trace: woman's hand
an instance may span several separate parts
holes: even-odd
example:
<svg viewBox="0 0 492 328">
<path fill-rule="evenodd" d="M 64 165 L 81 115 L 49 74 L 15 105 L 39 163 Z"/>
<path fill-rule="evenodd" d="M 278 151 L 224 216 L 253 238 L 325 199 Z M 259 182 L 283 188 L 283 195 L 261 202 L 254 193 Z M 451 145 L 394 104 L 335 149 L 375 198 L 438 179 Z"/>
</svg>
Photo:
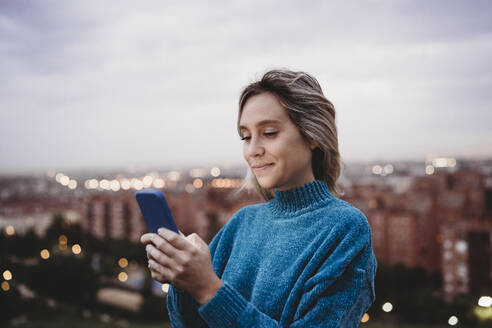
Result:
<svg viewBox="0 0 492 328">
<path fill-rule="evenodd" d="M 196 299 L 202 305 L 208 302 L 222 285 L 222 281 L 218 278 L 213 269 L 212 265 L 210 252 L 207 244 L 195 233 L 188 236 L 180 235 L 166 228 L 160 228 L 157 234 L 153 233 L 143 234 L 140 240 L 142 244 L 146 245 L 146 250 L 149 261 L 148 266 L 151 272 L 152 278 L 162 283 L 169 283 L 178 288 L 186 291 Z"/>
</svg>

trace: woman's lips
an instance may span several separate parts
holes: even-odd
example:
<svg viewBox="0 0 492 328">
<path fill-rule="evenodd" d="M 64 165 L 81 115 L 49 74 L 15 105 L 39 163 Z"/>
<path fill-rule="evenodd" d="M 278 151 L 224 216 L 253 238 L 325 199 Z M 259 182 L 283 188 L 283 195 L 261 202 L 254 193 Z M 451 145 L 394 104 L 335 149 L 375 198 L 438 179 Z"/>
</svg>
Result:
<svg viewBox="0 0 492 328">
<path fill-rule="evenodd" d="M 259 166 L 253 167 L 253 169 L 259 171 L 259 170 L 263 170 L 273 165 L 273 163 L 269 163 L 271 164 L 266 164 L 262 166 Z"/>
</svg>

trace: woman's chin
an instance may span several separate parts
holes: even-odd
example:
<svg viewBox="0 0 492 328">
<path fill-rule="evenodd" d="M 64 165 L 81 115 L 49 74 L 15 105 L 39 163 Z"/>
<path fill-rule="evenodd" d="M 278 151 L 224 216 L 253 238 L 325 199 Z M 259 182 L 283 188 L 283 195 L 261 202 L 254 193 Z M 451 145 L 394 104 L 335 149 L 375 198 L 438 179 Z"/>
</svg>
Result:
<svg viewBox="0 0 492 328">
<path fill-rule="evenodd" d="M 270 180 L 263 177 L 257 178 L 258 184 L 264 189 L 271 189 L 275 186 L 274 185 Z"/>
</svg>

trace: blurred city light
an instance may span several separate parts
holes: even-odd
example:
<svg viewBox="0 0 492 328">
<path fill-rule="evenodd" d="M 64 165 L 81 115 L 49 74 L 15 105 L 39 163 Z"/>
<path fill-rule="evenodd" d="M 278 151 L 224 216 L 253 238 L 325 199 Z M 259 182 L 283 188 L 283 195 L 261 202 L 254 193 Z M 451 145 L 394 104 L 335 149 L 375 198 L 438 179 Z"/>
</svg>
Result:
<svg viewBox="0 0 492 328">
<path fill-rule="evenodd" d="M 8 282 L 6 281 L 5 281 L 1 283 L 1 289 L 4 291 L 8 291 L 10 288 L 10 286 Z"/>
<path fill-rule="evenodd" d="M 124 268 L 128 266 L 128 260 L 125 258 L 120 258 L 118 261 L 118 265 L 122 268 Z"/>
<path fill-rule="evenodd" d="M 68 184 L 69 189 L 73 190 L 76 189 L 77 185 L 77 181 L 72 179 L 71 179 Z"/>
<path fill-rule="evenodd" d="M 123 282 L 127 281 L 128 277 L 127 273 L 123 272 L 120 272 L 118 275 L 118 279 L 122 282 Z"/>
<path fill-rule="evenodd" d="M 194 180 L 193 183 L 194 188 L 198 189 L 202 188 L 203 184 L 203 180 L 198 178 Z"/>
<path fill-rule="evenodd" d="M 430 165 L 427 165 L 425 169 L 425 173 L 428 175 L 432 175 L 433 174 L 435 170 L 434 166 Z"/>
<path fill-rule="evenodd" d="M 56 182 L 60 183 L 62 177 L 64 177 L 64 174 L 62 173 L 57 173 L 55 177 Z"/>
<path fill-rule="evenodd" d="M 168 173 L 168 178 L 172 181 L 178 181 L 180 177 L 180 173 L 177 171 L 172 171 Z"/>
<path fill-rule="evenodd" d="M 110 183 L 110 189 L 114 191 L 116 191 L 120 190 L 120 184 L 118 180 L 112 180 Z"/>
<path fill-rule="evenodd" d="M 383 304 L 382 308 L 384 312 L 391 312 L 393 308 L 393 305 L 389 302 L 387 302 Z"/>
<path fill-rule="evenodd" d="M 368 322 L 370 317 L 369 314 L 365 313 L 364 314 L 362 318 L 361 317 L 361 322 L 363 323 Z"/>
<path fill-rule="evenodd" d="M 218 177 L 221 173 L 220 169 L 217 167 L 215 167 L 211 169 L 210 174 L 214 177 Z"/>
<path fill-rule="evenodd" d="M 103 189 L 104 190 L 109 190 L 110 188 L 110 184 L 108 180 L 104 179 L 102 179 L 99 183 L 99 187 Z"/>
<path fill-rule="evenodd" d="M 374 165 L 372 168 L 372 173 L 378 175 L 380 175 L 382 172 L 383 168 L 379 165 Z"/>
<path fill-rule="evenodd" d="M 456 325 L 458 322 L 458 318 L 455 316 L 451 316 L 448 320 L 448 324 L 452 326 Z"/>
<path fill-rule="evenodd" d="M 41 250 L 40 254 L 41 258 L 46 260 L 47 259 L 50 257 L 50 252 L 46 249 L 42 249 L 44 250 Z"/>
<path fill-rule="evenodd" d="M 467 242 L 463 241 L 464 240 L 459 240 L 458 242 L 457 240 L 455 247 L 457 252 L 460 253 L 465 253 L 467 250 L 468 249 Z"/>
<path fill-rule="evenodd" d="M 146 175 L 143 179 L 143 184 L 145 188 L 147 188 L 151 186 L 153 181 L 153 177 L 149 175 Z"/>
<path fill-rule="evenodd" d="M 8 281 L 9 280 L 13 279 L 12 278 L 12 274 L 11 271 L 7 270 L 6 269 L 3 273 L 3 278 Z"/>
<path fill-rule="evenodd" d="M 478 301 L 478 305 L 482 307 L 488 307 L 492 306 L 492 297 L 488 296 L 481 296 Z"/>
<path fill-rule="evenodd" d="M 242 184 L 242 180 L 240 179 L 216 178 L 218 179 L 213 179 L 211 182 L 212 187 L 217 188 L 238 188 Z"/>
<path fill-rule="evenodd" d="M 154 188 L 160 189 L 164 187 L 165 186 L 165 182 L 162 178 L 158 178 L 154 180 L 153 184 Z"/>
<path fill-rule="evenodd" d="M 193 185 L 188 183 L 185 187 L 185 189 L 188 193 L 192 193 L 195 189 Z"/>
<path fill-rule="evenodd" d="M 456 164 L 456 159 L 454 158 L 434 158 L 432 161 L 432 165 L 439 168 L 450 167 L 454 167 Z"/>
<path fill-rule="evenodd" d="M 143 187 L 144 186 L 142 181 L 138 179 L 134 178 L 131 181 L 131 183 L 132 187 L 136 190 L 141 190 Z"/>
<path fill-rule="evenodd" d="M 386 164 L 383 169 L 383 170 L 385 174 L 389 174 L 393 173 L 394 169 L 393 165 L 391 164 Z"/>
<path fill-rule="evenodd" d="M 70 180 L 71 179 L 67 176 L 65 175 L 61 177 L 60 180 L 60 184 L 64 186 L 67 186 L 69 184 Z"/>
<path fill-rule="evenodd" d="M 78 244 L 74 244 L 72 247 L 72 252 L 77 255 L 81 253 L 81 246 Z"/>
<path fill-rule="evenodd" d="M 98 181 L 95 179 L 89 179 L 85 181 L 84 186 L 87 189 L 96 189 L 98 186 Z"/>
<path fill-rule="evenodd" d="M 190 169 L 189 175 L 194 178 L 199 178 L 204 177 L 206 173 L 205 169 L 200 168 Z"/>
<path fill-rule="evenodd" d="M 121 182 L 121 188 L 124 190 L 129 190 L 131 187 L 131 182 L 127 179 L 123 179 Z"/>
<path fill-rule="evenodd" d="M 60 235 L 58 239 L 59 244 L 64 244 L 66 245 L 68 241 L 67 237 L 64 235 Z"/>
<path fill-rule="evenodd" d="M 10 226 L 7 226 L 5 230 L 7 235 L 10 236 L 14 235 L 15 234 L 15 230 L 13 226 L 12 225 L 8 225 Z"/>
<path fill-rule="evenodd" d="M 169 284 L 162 284 L 161 288 L 163 292 L 168 293 L 169 288 Z"/>
</svg>

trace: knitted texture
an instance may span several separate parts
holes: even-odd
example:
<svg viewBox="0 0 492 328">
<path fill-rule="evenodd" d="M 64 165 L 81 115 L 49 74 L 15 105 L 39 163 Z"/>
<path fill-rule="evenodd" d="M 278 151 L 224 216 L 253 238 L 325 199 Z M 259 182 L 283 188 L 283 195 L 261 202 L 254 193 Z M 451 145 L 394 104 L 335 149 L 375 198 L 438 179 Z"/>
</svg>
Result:
<svg viewBox="0 0 492 328">
<path fill-rule="evenodd" d="M 173 327 L 357 327 L 363 315 L 375 300 L 374 282 L 377 266 L 377 262 L 372 249 L 371 230 L 364 214 L 347 202 L 333 196 L 323 181 L 315 180 L 297 188 L 285 191 L 274 190 L 275 197 L 268 202 L 246 206 L 235 213 L 226 225 L 219 231 L 210 244 L 213 267 L 217 276 L 225 283 L 208 303 L 201 306 L 186 292 L 170 286 L 167 298 L 167 307 Z"/>
</svg>

